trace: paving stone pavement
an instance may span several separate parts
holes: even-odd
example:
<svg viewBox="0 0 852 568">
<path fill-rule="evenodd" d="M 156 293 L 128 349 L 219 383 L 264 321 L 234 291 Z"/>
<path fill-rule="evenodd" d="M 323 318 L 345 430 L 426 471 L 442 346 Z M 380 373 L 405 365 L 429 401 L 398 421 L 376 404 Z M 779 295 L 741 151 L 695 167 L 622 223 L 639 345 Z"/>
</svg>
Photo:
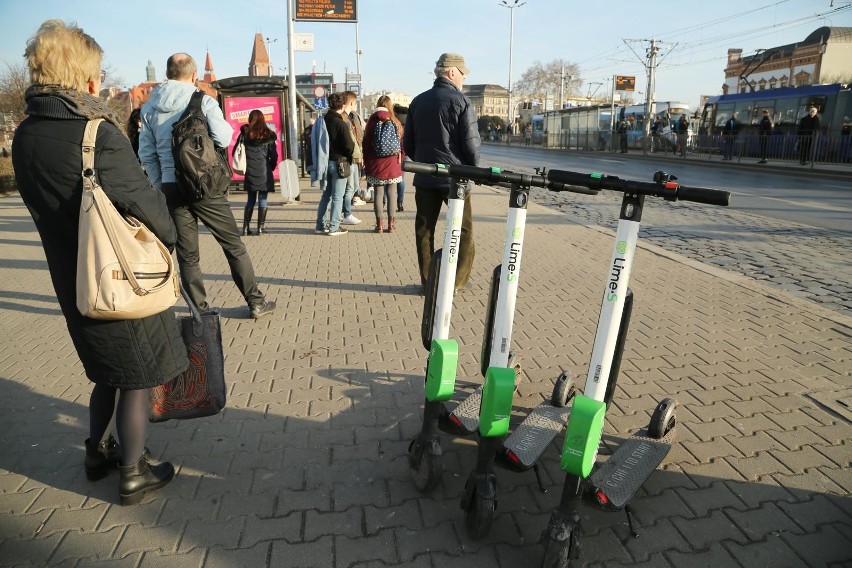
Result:
<svg viewBox="0 0 852 568">
<path fill-rule="evenodd" d="M 318 193 L 304 185 L 302 201 L 270 208 L 267 236 L 246 238 L 263 289 L 280 304 L 273 316 L 253 322 L 230 278 L 222 253 L 209 234 L 202 234 L 202 259 L 211 303 L 221 307 L 229 393 L 228 408 L 213 418 L 151 425 L 148 443 L 155 458 L 173 460 L 179 472 L 173 483 L 132 508 L 117 505 L 117 474 L 95 483 L 86 481 L 82 466 L 90 386 L 75 355 L 55 300 L 36 232 L 18 196 L 0 199 L 0 504 L 0 566 L 267 567 L 537 567 L 542 553 L 538 539 L 559 499 L 562 478 L 557 450 L 548 450 L 541 464 L 548 493 L 539 492 L 533 475 L 498 471 L 498 510 L 490 535 L 479 542 L 469 539 L 457 501 L 475 457 L 475 441 L 444 436 L 444 474 L 440 488 L 421 496 L 408 478 L 407 445 L 419 428 L 426 354 L 418 337 L 421 309 L 413 238 L 413 190 L 392 234 L 373 234 L 368 210 L 355 210 L 365 222 L 336 239 L 312 233 Z M 663 232 L 668 222 L 705 237 L 641 243 L 632 278 L 636 302 L 615 399 L 607 418 L 607 443 L 647 423 L 656 401 L 667 395 L 679 399 L 677 445 L 632 502 L 641 537 L 630 536 L 624 515 L 583 508 L 583 566 L 852 566 L 852 424 L 813 398 L 817 393 L 830 400 L 852 383 L 852 317 L 730 270 L 682 256 L 686 244 L 708 257 L 717 245 L 682 206 L 648 199 L 645 217 Z M 513 340 L 524 367 L 515 402 L 515 421 L 546 396 L 562 369 L 584 378 L 612 242 L 609 230 L 581 224 L 565 213 L 534 203 L 530 206 Z M 507 199 L 505 191 L 478 186 L 473 193 L 477 250 L 472 289 L 456 297 L 452 334 L 460 342 L 459 391 L 479 383 L 479 353 L 490 272 L 501 256 Z M 238 216 L 245 195 L 230 197 Z M 756 245 L 768 235 L 754 231 Z"/>
</svg>

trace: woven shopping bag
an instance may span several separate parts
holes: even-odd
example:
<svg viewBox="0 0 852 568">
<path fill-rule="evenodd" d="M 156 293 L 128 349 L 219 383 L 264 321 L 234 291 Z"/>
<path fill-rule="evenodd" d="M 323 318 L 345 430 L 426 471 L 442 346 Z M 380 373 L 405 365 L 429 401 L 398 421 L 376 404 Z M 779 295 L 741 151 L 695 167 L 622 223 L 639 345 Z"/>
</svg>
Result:
<svg viewBox="0 0 852 568">
<path fill-rule="evenodd" d="M 189 360 L 189 367 L 179 376 L 164 384 L 151 389 L 149 420 L 153 422 L 160 422 L 172 419 L 190 419 L 216 415 L 226 406 L 226 387 L 224 375 L 224 358 L 222 344 L 220 317 L 214 314 L 201 314 L 181 285 L 181 292 L 191 312 L 191 316 L 178 318 L 182 337 L 187 349 Z"/>
</svg>

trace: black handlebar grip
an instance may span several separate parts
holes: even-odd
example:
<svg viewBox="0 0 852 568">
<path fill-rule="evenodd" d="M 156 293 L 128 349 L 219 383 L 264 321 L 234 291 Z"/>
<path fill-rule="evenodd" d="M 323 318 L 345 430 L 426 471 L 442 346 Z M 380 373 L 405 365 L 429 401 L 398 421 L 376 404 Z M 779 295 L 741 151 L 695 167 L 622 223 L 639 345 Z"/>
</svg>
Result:
<svg viewBox="0 0 852 568">
<path fill-rule="evenodd" d="M 423 163 L 411 161 L 403 161 L 402 166 L 402 170 L 408 172 L 435 175 L 438 173 L 439 165 L 435 164 Z"/>
<path fill-rule="evenodd" d="M 677 191 L 677 199 L 683 201 L 689 201 L 711 205 L 728 206 L 730 202 L 731 193 L 727 191 L 695 187 L 680 186 Z"/>
<path fill-rule="evenodd" d="M 547 172 L 547 180 L 556 184 L 571 186 L 579 186 L 591 189 L 601 189 L 602 187 L 600 178 L 597 178 L 587 173 L 582 173 L 563 170 L 551 170 Z"/>
</svg>

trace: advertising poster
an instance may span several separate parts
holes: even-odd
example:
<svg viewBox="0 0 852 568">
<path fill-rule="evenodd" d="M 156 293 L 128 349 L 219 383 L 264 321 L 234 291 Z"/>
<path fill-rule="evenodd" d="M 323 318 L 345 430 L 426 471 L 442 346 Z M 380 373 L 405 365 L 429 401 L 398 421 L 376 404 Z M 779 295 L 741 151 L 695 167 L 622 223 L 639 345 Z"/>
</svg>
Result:
<svg viewBox="0 0 852 568">
<path fill-rule="evenodd" d="M 282 113 L 280 97 L 272 96 L 227 96 L 224 103 L 225 109 L 225 119 L 230 123 L 234 130 L 233 136 L 228 148 L 229 160 L 242 126 L 248 123 L 248 117 L 251 111 L 257 109 L 263 112 L 267 125 L 276 135 L 276 146 L 280 162 L 285 158 L 282 147 L 281 137 L 282 127 Z M 235 173 L 231 176 L 233 181 L 242 181 L 245 177 Z M 274 171 L 274 179 L 278 181 L 278 167 Z"/>
</svg>

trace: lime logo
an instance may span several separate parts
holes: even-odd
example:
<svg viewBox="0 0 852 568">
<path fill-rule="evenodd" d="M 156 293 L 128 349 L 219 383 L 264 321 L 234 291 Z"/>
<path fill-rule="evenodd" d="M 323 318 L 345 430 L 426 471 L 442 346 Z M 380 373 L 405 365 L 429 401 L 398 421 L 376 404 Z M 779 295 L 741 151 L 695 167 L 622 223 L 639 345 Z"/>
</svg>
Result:
<svg viewBox="0 0 852 568">
<path fill-rule="evenodd" d="M 514 239 L 518 239 L 521 238 L 522 234 L 522 230 L 519 228 L 515 228 L 512 233 L 512 235 Z"/>
<path fill-rule="evenodd" d="M 521 247 L 520 243 L 512 242 L 510 245 L 509 256 L 507 268 L 507 281 L 511 282 L 517 279 L 519 270 Z M 517 231 L 520 229 L 514 229 Z"/>
<path fill-rule="evenodd" d="M 623 241 L 619 241 L 616 246 L 616 251 L 620 254 L 624 254 L 628 251 L 628 246 L 627 242 Z"/>
</svg>

